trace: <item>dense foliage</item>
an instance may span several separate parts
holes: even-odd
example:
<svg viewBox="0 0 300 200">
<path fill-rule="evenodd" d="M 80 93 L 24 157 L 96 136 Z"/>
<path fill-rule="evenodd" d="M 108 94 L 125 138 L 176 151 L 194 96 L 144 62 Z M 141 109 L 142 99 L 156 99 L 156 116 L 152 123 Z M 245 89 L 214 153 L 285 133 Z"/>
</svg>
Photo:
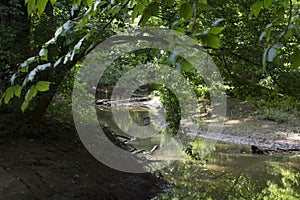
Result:
<svg viewBox="0 0 300 200">
<path fill-rule="evenodd" d="M 276 1 L 266 0 L 248 1 L 244 0 L 216 1 L 199 0 L 195 1 L 177 0 L 173 1 L 149 0 L 106 1 L 98 0 L 75 0 L 71 2 L 64 0 L 57 1 L 53 0 L 8 0 L 0 2 L 1 13 L 0 17 L 1 47 L 0 51 L 2 104 L 14 104 L 13 108 L 19 108 L 30 116 L 33 121 L 38 121 L 44 114 L 49 104 L 65 76 L 77 64 L 102 41 L 114 34 L 135 27 L 164 27 L 176 30 L 191 37 L 207 50 L 217 64 L 228 87 L 228 93 L 243 99 L 249 99 L 258 102 L 264 100 L 262 104 L 270 103 L 280 107 L 295 108 L 299 99 L 300 71 L 299 20 L 299 2 L 295 0 L 282 0 Z M 125 60 L 111 68 L 104 82 L 112 85 L 118 77 L 127 70 L 127 63 L 134 64 L 141 62 L 153 62 L 154 57 L 158 63 L 168 63 L 190 79 L 199 96 L 208 97 L 208 92 L 201 78 L 193 71 L 188 63 L 170 52 L 157 56 L 153 50 L 148 50 L 146 59 L 144 53 L 134 52 L 129 59 Z M 21 101 L 10 101 L 15 97 L 19 97 Z M 167 93 L 165 100 L 171 95 Z M 168 103 L 172 104 L 173 100 Z"/>
</svg>

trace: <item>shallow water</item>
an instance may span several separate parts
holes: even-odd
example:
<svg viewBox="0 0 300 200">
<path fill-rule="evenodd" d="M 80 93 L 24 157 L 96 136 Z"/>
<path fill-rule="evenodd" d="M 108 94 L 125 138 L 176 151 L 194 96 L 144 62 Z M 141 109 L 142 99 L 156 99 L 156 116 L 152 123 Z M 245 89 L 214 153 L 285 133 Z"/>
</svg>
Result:
<svg viewBox="0 0 300 200">
<path fill-rule="evenodd" d="M 250 146 L 246 145 L 240 145 L 229 143 L 217 142 L 211 150 L 209 154 L 200 160 L 196 160 L 186 155 L 182 156 L 176 161 L 155 172 L 162 178 L 170 183 L 163 193 L 152 199 L 275 199 L 300 199 L 300 154 L 262 155 L 255 155 L 250 153 Z M 118 126 L 114 121 L 110 111 L 99 111 L 99 122 L 108 126 L 117 133 L 129 136 L 131 131 L 130 127 L 134 122 L 141 126 L 146 125 L 152 132 L 160 125 L 151 125 L 155 122 L 156 114 L 146 109 L 136 107 L 132 108 L 125 109 L 124 116 L 119 112 Z M 131 143 L 138 149 L 144 149 L 148 151 L 155 145 L 163 146 L 162 144 L 166 141 L 164 134 L 158 134 L 160 137 L 145 137 L 142 139 L 136 139 Z M 198 148 L 206 144 L 202 138 L 193 138 L 193 144 L 198 144 Z M 181 149 L 172 150 L 171 154 L 178 155 L 178 151 L 185 152 Z M 162 156 L 165 160 L 172 159 L 172 156 L 166 154 Z M 126 114 L 129 109 L 130 120 Z M 163 160 L 160 156 L 158 160 Z M 196 152 L 196 149 L 192 149 Z"/>
</svg>

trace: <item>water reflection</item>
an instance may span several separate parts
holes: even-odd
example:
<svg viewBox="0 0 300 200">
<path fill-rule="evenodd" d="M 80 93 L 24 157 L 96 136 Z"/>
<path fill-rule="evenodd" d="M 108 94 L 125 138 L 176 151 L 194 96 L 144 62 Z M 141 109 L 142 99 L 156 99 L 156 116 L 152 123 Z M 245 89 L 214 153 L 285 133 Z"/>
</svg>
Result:
<svg viewBox="0 0 300 200">
<path fill-rule="evenodd" d="M 207 156 L 207 162 L 186 161 L 173 163 L 169 168 L 165 168 L 163 172 L 164 178 L 173 184 L 173 187 L 163 194 L 153 199 L 268 199 L 272 200 L 283 199 L 300 199 L 300 159 L 299 155 L 287 155 L 255 156 L 248 153 L 244 154 L 240 153 L 240 149 L 245 147 L 238 145 L 222 144 L 218 143 L 215 150 L 211 154 Z"/>
<path fill-rule="evenodd" d="M 158 173 L 173 186 L 169 188 L 164 193 L 154 198 L 155 200 L 162 199 L 241 199 L 254 199 L 275 200 L 279 199 L 296 200 L 300 199 L 300 154 L 274 155 L 254 155 L 250 153 L 250 146 L 230 144 L 220 142 L 216 144 L 212 152 L 206 156 L 204 160 L 197 158 L 197 151 L 205 145 L 202 138 L 198 138 L 193 141 L 190 151 L 190 156 L 184 152 L 184 149 L 170 149 L 170 158 L 173 151 L 177 155 L 181 150 L 182 159 L 176 161 L 164 168 Z M 130 109 L 129 114 L 131 119 L 121 116 L 122 121 L 121 128 L 117 126 L 112 117 L 112 113 L 108 111 L 103 111 L 99 112 L 99 119 L 101 123 L 109 127 L 120 134 L 129 136 L 131 123 L 136 123 L 141 126 L 146 125 L 152 126 L 154 132 L 157 127 L 152 123 L 156 113 L 152 113 L 147 109 L 141 107 L 138 109 Z M 132 143 L 137 148 L 142 148 L 149 152 L 157 143 L 161 148 L 171 140 L 164 133 L 149 137 L 137 137 Z M 165 154 L 161 158 L 167 159 Z M 155 159 L 160 160 L 160 156 Z"/>
</svg>

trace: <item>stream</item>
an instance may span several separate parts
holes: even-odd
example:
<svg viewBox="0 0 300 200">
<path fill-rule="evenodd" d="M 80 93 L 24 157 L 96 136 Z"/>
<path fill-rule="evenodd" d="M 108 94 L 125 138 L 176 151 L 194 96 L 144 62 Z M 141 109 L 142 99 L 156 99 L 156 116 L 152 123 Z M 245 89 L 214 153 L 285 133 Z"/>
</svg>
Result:
<svg viewBox="0 0 300 200">
<path fill-rule="evenodd" d="M 175 162 L 164 162 L 163 166 L 159 165 L 159 169 L 153 172 L 170 184 L 163 190 L 165 191 L 152 199 L 254 199 L 300 199 L 300 153 L 279 154 L 269 155 L 256 155 L 251 153 L 250 149 L 250 145 L 244 145 L 221 142 L 217 142 L 208 154 L 202 159 L 197 159 L 187 156 L 181 148 L 169 148 L 166 154 L 159 154 L 154 158 L 157 162 L 162 161 L 171 160 L 176 156 Z M 162 114 L 154 108 L 158 106 L 156 103 L 149 107 L 141 103 L 131 103 L 127 105 L 123 104 L 124 111 L 119 111 L 114 120 L 111 110 L 102 106 L 97 109 L 99 122 L 109 127 L 118 134 L 129 137 L 133 130 L 131 127 L 134 122 L 141 127 L 148 127 L 146 129 L 154 132 L 158 129 L 167 127 Z M 171 139 L 165 134 L 158 134 L 151 137 L 143 137 L 139 138 L 138 135 L 134 135 L 134 139 L 130 143 L 138 149 L 142 149 L 146 152 L 151 151 L 155 145 L 162 147 Z M 204 139 L 200 137 L 193 138 L 193 144 L 197 147 L 205 145 Z M 130 118 L 126 115 L 129 111 Z"/>
</svg>

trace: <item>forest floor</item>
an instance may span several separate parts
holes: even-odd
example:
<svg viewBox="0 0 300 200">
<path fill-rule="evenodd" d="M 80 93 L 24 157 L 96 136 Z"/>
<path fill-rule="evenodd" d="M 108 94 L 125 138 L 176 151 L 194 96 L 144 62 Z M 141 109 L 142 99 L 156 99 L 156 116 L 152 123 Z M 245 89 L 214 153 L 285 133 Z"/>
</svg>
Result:
<svg viewBox="0 0 300 200">
<path fill-rule="evenodd" d="M 0 200 L 20 200 L 49 199 L 53 200 L 74 199 L 86 200 L 107 199 L 147 199 L 163 190 L 164 185 L 162 180 L 149 173 L 145 174 L 136 174 L 124 173 L 112 169 L 102 164 L 91 156 L 82 144 L 77 135 L 73 125 L 53 119 L 47 118 L 41 126 L 36 126 L 25 124 L 16 119 L 11 119 L 9 114 L 0 113 Z"/>
</svg>

